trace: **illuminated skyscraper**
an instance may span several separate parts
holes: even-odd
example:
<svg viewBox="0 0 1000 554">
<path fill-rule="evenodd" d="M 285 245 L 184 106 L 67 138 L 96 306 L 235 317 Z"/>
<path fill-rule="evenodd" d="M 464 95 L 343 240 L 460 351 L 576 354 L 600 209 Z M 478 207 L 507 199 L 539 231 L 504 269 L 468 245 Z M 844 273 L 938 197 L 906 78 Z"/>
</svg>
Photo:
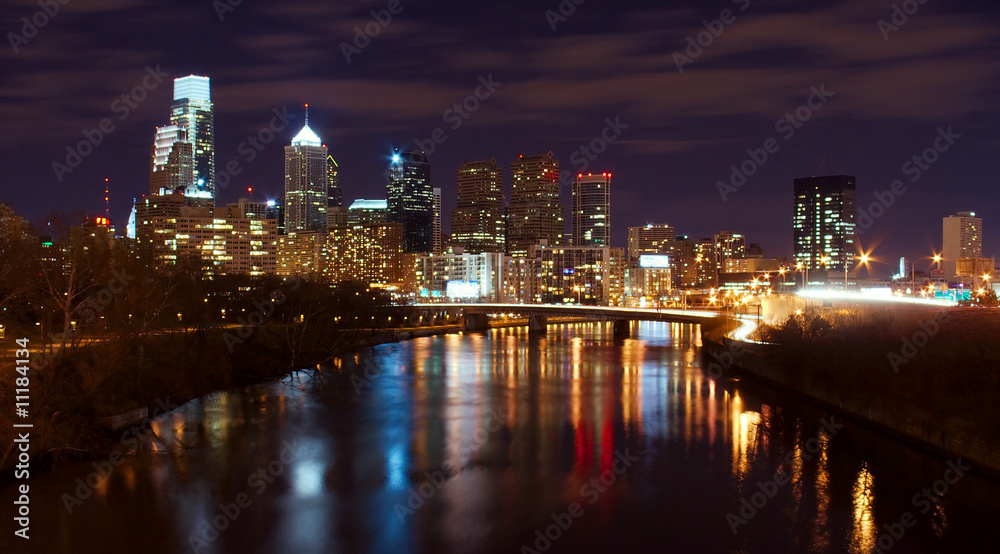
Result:
<svg viewBox="0 0 1000 554">
<path fill-rule="evenodd" d="M 388 209 L 386 200 L 376 200 L 356 199 L 349 208 L 348 225 L 382 224 L 388 222 Z"/>
<path fill-rule="evenodd" d="M 342 207 L 343 199 L 342 190 L 339 185 L 339 165 L 335 160 L 331 154 L 327 158 L 329 193 L 328 207 L 335 208 Z"/>
<path fill-rule="evenodd" d="M 960 212 L 943 218 L 943 236 L 942 265 L 945 271 L 945 277 L 950 278 L 958 275 L 957 266 L 957 260 L 961 258 L 982 258 L 982 241 L 983 221 L 973 212 Z"/>
<path fill-rule="evenodd" d="M 610 246 L 610 173 L 603 173 L 599 175 L 581 175 L 574 181 L 572 191 L 571 217 L 572 225 L 572 241 L 574 246 Z"/>
<path fill-rule="evenodd" d="M 387 188 L 387 201 L 389 222 L 403 223 L 403 242 L 404 252 L 411 253 L 431 252 L 433 248 L 433 228 L 434 196 L 430 178 L 430 165 L 425 153 L 416 151 L 396 152 L 393 156 Z"/>
<path fill-rule="evenodd" d="M 508 226 L 508 250 L 511 255 L 520 256 L 526 255 L 529 246 L 545 241 L 551 246 L 562 244 L 565 228 L 565 215 L 560 201 L 559 180 L 559 162 L 553 158 L 553 153 L 550 151 L 544 154 L 535 156 L 520 156 L 512 164 L 512 188 Z"/>
<path fill-rule="evenodd" d="M 642 254 L 663 255 L 669 255 L 673 253 L 675 241 L 675 229 L 668 224 L 651 224 L 641 227 L 628 227 L 628 255 L 630 259 L 637 260 Z"/>
<path fill-rule="evenodd" d="M 440 188 L 433 188 L 433 220 L 432 227 L 433 231 L 432 250 L 433 253 L 441 253 L 443 244 L 442 227 L 442 192 Z"/>
<path fill-rule="evenodd" d="M 464 246 L 466 253 L 475 254 L 486 252 L 503 252 L 505 245 L 505 227 L 502 190 L 502 170 L 496 163 L 495 157 L 487 161 L 465 162 L 457 171 L 457 207 L 451 213 L 451 244 Z"/>
<path fill-rule="evenodd" d="M 176 125 L 157 127 L 151 152 L 150 179 L 150 195 L 171 194 L 179 188 L 185 189 L 185 194 L 189 194 L 189 187 L 193 187 L 194 179 L 194 170 L 193 149 L 191 144 L 187 142 L 187 133 L 185 129 Z"/>
<path fill-rule="evenodd" d="M 794 260 L 811 270 L 820 269 L 843 272 L 847 263 L 851 263 L 856 247 L 856 180 L 854 176 L 840 175 L 794 179 L 795 202 L 794 207 Z"/>
<path fill-rule="evenodd" d="M 215 199 L 214 164 L 214 110 L 210 93 L 210 78 L 192 75 L 191 76 L 174 79 L 174 93 L 171 108 L 171 123 L 184 128 L 187 133 L 187 142 L 192 144 L 194 169 L 193 184 L 198 194 L 188 195 Z"/>
<path fill-rule="evenodd" d="M 304 128 L 292 139 L 291 145 L 285 147 L 285 187 L 284 232 L 288 234 L 305 231 L 327 232 L 327 209 L 329 202 L 330 175 L 328 163 L 328 152 L 321 140 L 308 125 L 308 104 Z"/>
</svg>

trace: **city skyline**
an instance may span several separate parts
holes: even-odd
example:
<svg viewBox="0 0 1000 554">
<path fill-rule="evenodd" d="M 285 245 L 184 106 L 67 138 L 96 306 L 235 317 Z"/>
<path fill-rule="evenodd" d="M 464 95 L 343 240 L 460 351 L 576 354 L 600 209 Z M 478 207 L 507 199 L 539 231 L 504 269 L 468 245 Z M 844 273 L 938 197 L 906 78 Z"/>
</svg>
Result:
<svg viewBox="0 0 1000 554">
<path fill-rule="evenodd" d="M 259 198 L 279 196 L 282 184 L 281 147 L 302 123 L 301 103 L 313 100 L 313 124 L 339 162 L 344 198 L 376 198 L 392 151 L 420 143 L 435 146 L 430 160 L 440 178 L 431 183 L 444 191 L 442 212 L 449 215 L 456 204 L 452 171 L 464 160 L 496 158 L 503 165 L 518 155 L 552 150 L 566 171 L 612 171 L 616 182 L 612 244 L 624 246 L 627 227 L 666 222 L 690 237 L 709 236 L 726 227 L 744 233 L 774 256 L 792 255 L 790 186 L 795 178 L 843 173 L 857 176 L 858 210 L 879 214 L 861 237 L 861 244 L 887 263 L 876 268 L 887 274 L 900 256 L 924 256 L 941 247 L 940 218 L 972 210 L 984 218 L 984 257 L 1000 252 L 1000 228 L 989 224 L 1000 211 L 996 197 L 998 111 L 992 99 L 997 88 L 996 29 L 985 24 L 997 8 L 984 2 L 922 6 L 906 25 L 884 35 L 877 22 L 892 18 L 891 6 L 851 5 L 800 9 L 780 2 L 753 3 L 697 57 L 685 53 L 689 37 L 696 38 L 725 6 L 640 7 L 609 15 L 608 8 L 592 2 L 551 25 L 542 6 L 517 6 L 527 22 L 512 26 L 504 14 L 473 48 L 478 60 L 458 54 L 445 61 L 436 42 L 418 38 L 426 28 L 455 30 L 460 22 L 447 8 L 407 6 L 362 52 L 346 60 L 338 47 L 371 19 L 372 6 L 349 2 L 336 6 L 305 3 L 293 14 L 245 4 L 219 18 L 202 5 L 207 21 L 190 23 L 241 54 L 237 61 L 223 47 L 206 52 L 129 34 L 105 45 L 124 53 L 110 62 L 94 60 L 109 77 L 98 82 L 66 70 L 64 91 L 43 88 L 45 72 L 66 69 L 60 50 L 72 42 L 91 19 L 134 17 L 139 29 L 151 26 L 164 10 L 124 1 L 81 14 L 68 9 L 27 44 L 3 54 L 13 109 L 3 107 L 12 132 L 5 139 L 1 197 L 30 219 L 78 208 L 102 214 L 104 177 L 110 179 L 111 215 L 122 228 L 133 200 L 148 190 L 150 131 L 163 121 L 172 100 L 172 79 L 194 73 L 212 78 L 217 173 L 234 161 L 240 171 L 218 190 L 220 206 L 236 199 L 251 185 Z M 108 116 L 116 128 L 60 182 L 50 166 Z M 724 201 L 717 186 L 773 136 L 781 148 Z M 805 66 L 779 51 L 780 71 L 766 61 L 775 51 L 763 37 L 770 30 L 779 43 L 825 56 L 821 68 Z M 824 87 L 833 97 L 803 123 L 775 125 Z M 284 128 L 259 150 L 244 141 L 274 121 Z M 923 156 L 948 129 L 960 138 L 945 152 Z M 437 61 L 419 71 L 400 64 L 433 49 Z M 112 104 L 139 85 L 151 85 L 119 121 L 129 103 Z M 643 68 L 629 74 L 616 68 L 627 56 Z M 301 25 L 309 18 L 327 21 L 320 50 L 318 25 Z M 447 110 L 472 96 L 476 110 Z M 869 60 L 872 71 L 851 74 L 856 61 Z M 36 190 L 50 191 L 51 205 L 33 200 Z M 896 180 L 906 187 L 902 195 L 885 196 Z M 569 182 L 562 182 L 561 204 L 570 205 Z M 239 34 L 261 35 L 259 43 L 239 42 Z M 528 45 L 539 51 L 509 64 Z M 467 34 L 458 32 L 436 41 L 463 41 Z M 303 35 L 283 44 L 295 24 Z M 38 8 L 29 2 L 11 21 Z M 644 89 L 670 91 L 655 97 L 637 92 Z M 559 53 L 559 63 L 546 63 L 545 54 Z M 692 58 L 678 69 L 675 53 Z M 586 80 L 576 76 L 584 63 L 588 68 Z M 885 209 L 869 210 L 881 198 Z"/>
</svg>

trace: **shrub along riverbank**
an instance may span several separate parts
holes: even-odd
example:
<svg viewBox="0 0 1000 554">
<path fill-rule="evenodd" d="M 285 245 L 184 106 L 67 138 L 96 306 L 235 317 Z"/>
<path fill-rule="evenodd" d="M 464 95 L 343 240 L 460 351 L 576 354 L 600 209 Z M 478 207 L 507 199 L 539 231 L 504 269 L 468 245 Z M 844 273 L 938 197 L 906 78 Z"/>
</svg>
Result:
<svg viewBox="0 0 1000 554">
<path fill-rule="evenodd" d="M 748 373 L 940 453 L 963 456 L 1000 475 L 1000 384 L 1000 311 L 983 309 L 888 309 L 868 308 L 845 310 L 821 309 L 792 316 L 777 326 L 760 328 L 755 338 L 772 344 L 737 343 L 723 338 L 726 327 L 722 324 L 704 326 L 707 362 L 737 350 L 731 364 L 736 370 Z"/>
</svg>

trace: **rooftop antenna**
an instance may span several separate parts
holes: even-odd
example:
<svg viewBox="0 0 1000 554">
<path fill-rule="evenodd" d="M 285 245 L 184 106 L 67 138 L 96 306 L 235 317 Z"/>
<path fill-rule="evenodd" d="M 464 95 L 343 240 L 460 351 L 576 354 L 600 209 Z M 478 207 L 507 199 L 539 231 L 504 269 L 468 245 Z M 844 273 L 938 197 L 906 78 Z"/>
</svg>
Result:
<svg viewBox="0 0 1000 554">
<path fill-rule="evenodd" d="M 308 109 L 309 105 L 307 102 L 305 105 L 305 126 L 307 126 L 308 128 L 309 122 L 309 118 Z"/>
<path fill-rule="evenodd" d="M 106 210 L 105 217 L 110 219 L 109 198 L 109 179 L 105 177 L 105 198 L 104 196 Z"/>
</svg>

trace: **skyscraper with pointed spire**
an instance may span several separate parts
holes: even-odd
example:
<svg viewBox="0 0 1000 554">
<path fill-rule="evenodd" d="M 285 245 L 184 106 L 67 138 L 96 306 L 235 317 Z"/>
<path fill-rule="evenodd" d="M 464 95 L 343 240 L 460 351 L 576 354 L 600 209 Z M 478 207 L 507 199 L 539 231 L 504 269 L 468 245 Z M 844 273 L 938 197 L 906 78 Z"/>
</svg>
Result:
<svg viewBox="0 0 1000 554">
<path fill-rule="evenodd" d="M 187 196 L 197 196 L 214 200 L 215 196 L 214 145 L 214 110 L 210 92 L 210 78 L 202 76 L 191 75 L 174 80 L 174 91 L 171 109 L 171 123 L 186 130 L 186 142 L 191 145 L 193 160 L 193 188 Z"/>
<path fill-rule="evenodd" d="M 320 138 L 309 126 L 308 104 L 305 104 L 305 125 L 291 141 L 291 145 L 285 147 L 285 207 L 284 214 L 286 234 L 307 231 L 327 232 L 327 211 L 329 199 L 331 173 L 328 163 L 328 151 Z"/>
</svg>

